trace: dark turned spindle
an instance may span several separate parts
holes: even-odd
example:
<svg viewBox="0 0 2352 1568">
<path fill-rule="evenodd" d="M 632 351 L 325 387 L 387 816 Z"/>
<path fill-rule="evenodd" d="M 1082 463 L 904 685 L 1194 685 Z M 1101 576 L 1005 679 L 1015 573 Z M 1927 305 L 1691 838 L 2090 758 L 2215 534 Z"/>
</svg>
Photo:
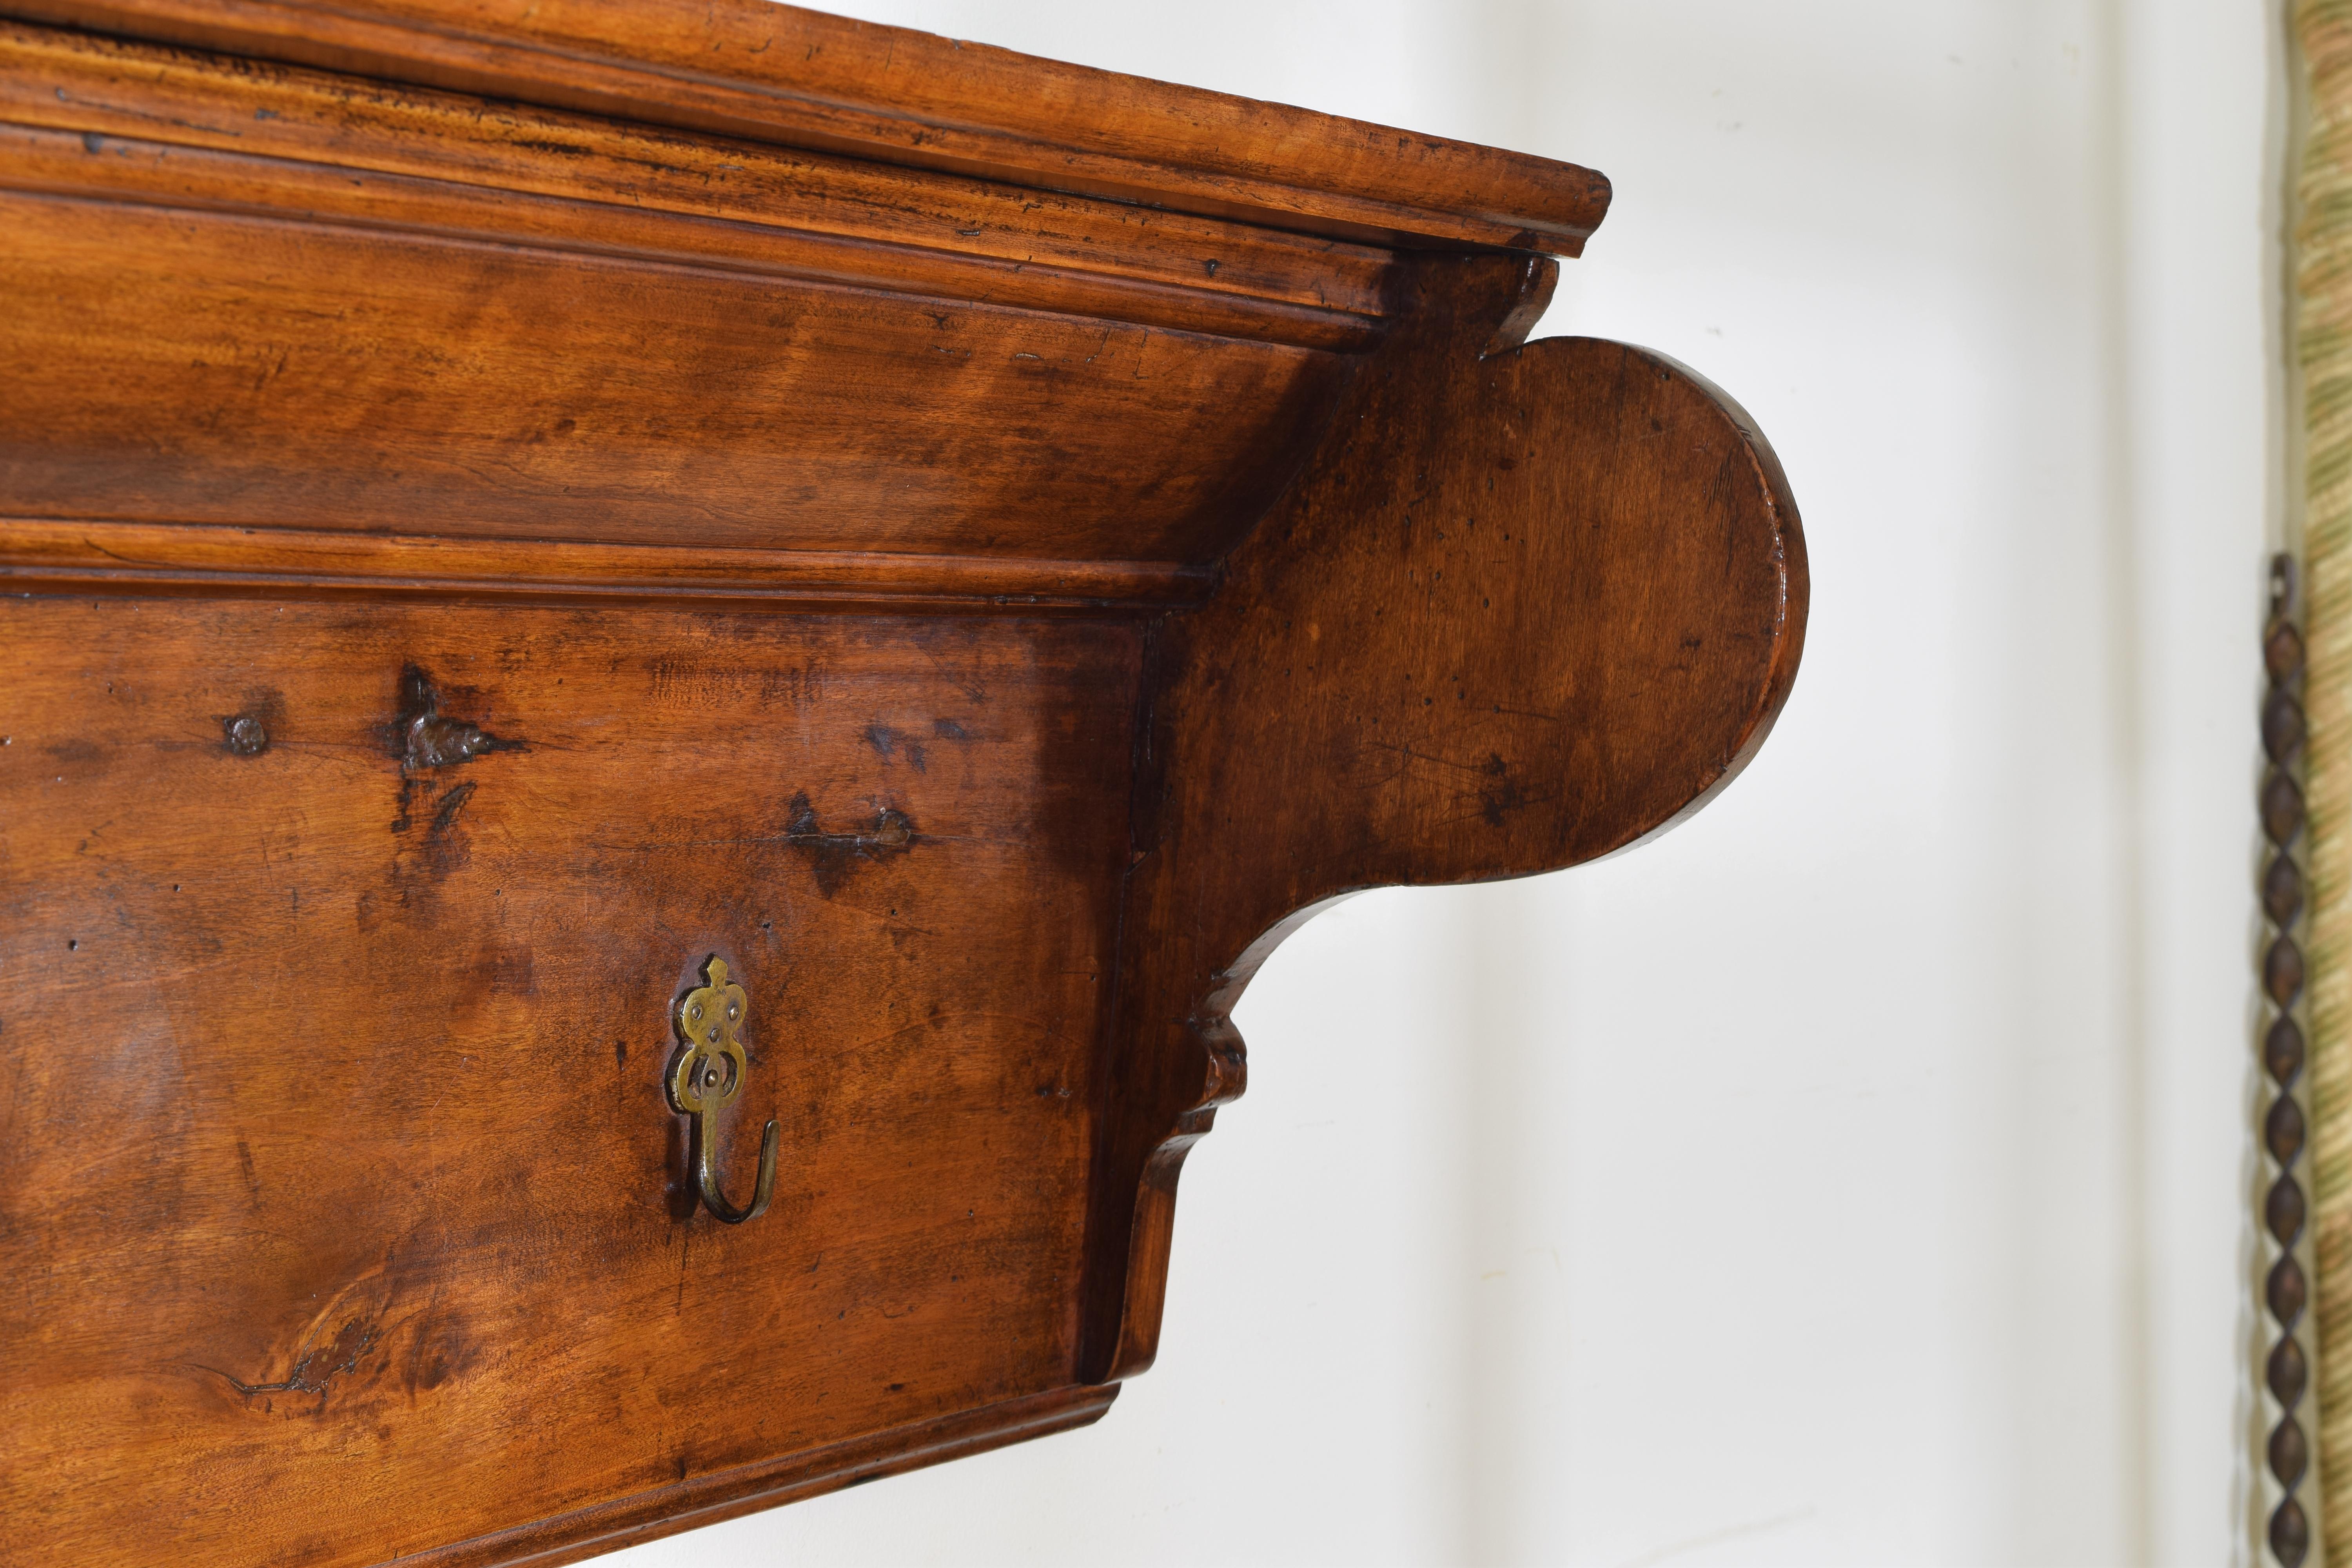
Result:
<svg viewBox="0 0 2352 1568">
<path fill-rule="evenodd" d="M 2261 901 L 2268 930 L 2260 968 L 2263 992 L 2273 1016 L 2263 1036 L 2262 1060 L 2274 1088 L 2263 1127 L 2263 1142 L 2277 1173 L 2262 1201 L 2261 1220 L 2281 1250 L 2266 1279 L 2265 1301 L 2277 1328 L 2264 1379 L 2281 1411 L 2266 1444 L 2269 1468 L 2284 1493 L 2269 1519 L 2268 1543 L 2281 1568 L 2300 1568 L 2310 1547 L 2310 1522 L 2295 1494 L 2309 1468 L 2309 1442 L 2295 1415 L 2308 1383 L 2307 1360 L 2294 1335 L 2308 1299 L 2307 1280 L 2294 1252 L 2308 1215 L 2305 1194 L 2294 1173 L 2306 1141 L 2305 1119 L 2294 1093 L 2306 1058 L 2304 1034 L 2293 1015 L 2306 981 L 2304 956 L 2293 935 L 2305 905 L 2304 879 L 2294 852 L 2305 821 L 2305 799 L 2293 773 L 2307 731 L 2300 696 L 2305 647 L 2294 621 L 2294 568 L 2291 556 L 2273 558 L 2269 617 L 2263 648 L 2269 682 L 2261 710 L 2261 730 L 2267 763 L 2257 803 L 2269 849 L 2261 880 Z"/>
</svg>

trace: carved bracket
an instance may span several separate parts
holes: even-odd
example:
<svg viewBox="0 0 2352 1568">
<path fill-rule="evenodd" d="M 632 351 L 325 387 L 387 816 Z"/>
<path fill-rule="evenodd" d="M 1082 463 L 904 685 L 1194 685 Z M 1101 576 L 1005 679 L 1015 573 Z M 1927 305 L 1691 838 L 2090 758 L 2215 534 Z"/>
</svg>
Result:
<svg viewBox="0 0 2352 1568">
<path fill-rule="evenodd" d="M 1515 348 L 1549 292 L 1554 264 L 1536 258 L 1427 258 L 1407 272 L 1411 324 L 1362 367 L 1307 469 L 1254 536 L 1230 557 L 1220 594 L 1205 610 L 1171 618 L 1156 649 L 1134 814 L 1135 840 L 1090 1252 L 1085 1375 L 1115 1380 L 1148 1367 L 1156 1349 L 1178 1170 L 1185 1152 L 1244 1082 L 1243 1045 L 1228 1014 L 1264 957 L 1321 904 L 1366 887 L 1498 879 L 1570 866 L 1626 847 L 1696 811 L 1752 758 L 1788 695 L 1801 648 L 1808 588 L 1799 516 L 1776 458 L 1744 411 L 1700 377 L 1661 355 L 1592 339 L 1557 339 Z"/>
</svg>

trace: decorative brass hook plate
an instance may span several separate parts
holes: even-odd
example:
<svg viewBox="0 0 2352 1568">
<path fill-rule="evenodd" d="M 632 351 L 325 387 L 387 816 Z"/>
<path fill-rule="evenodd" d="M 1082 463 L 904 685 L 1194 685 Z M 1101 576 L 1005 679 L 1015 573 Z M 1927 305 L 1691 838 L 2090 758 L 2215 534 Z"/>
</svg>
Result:
<svg viewBox="0 0 2352 1568">
<path fill-rule="evenodd" d="M 701 1199 L 718 1219 L 731 1226 L 757 1217 L 766 1211 L 773 1193 L 780 1130 L 772 1118 L 765 1125 L 754 1195 L 749 1207 L 738 1210 L 722 1195 L 716 1172 L 716 1112 L 739 1098 L 748 1071 L 748 1058 L 739 1035 L 749 1008 L 745 988 L 730 981 L 728 964 L 714 955 L 706 961 L 703 970 L 705 984 L 688 993 L 678 1003 L 673 1021 L 684 1047 L 669 1076 L 669 1096 L 677 1112 L 694 1117 L 693 1156 Z"/>
</svg>

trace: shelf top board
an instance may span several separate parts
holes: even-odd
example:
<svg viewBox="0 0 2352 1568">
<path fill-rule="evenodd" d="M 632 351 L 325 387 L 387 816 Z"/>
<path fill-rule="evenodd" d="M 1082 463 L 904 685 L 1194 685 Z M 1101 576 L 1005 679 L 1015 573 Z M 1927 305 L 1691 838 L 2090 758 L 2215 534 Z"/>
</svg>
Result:
<svg viewBox="0 0 2352 1568">
<path fill-rule="evenodd" d="M 997 180 L 1380 245 L 1517 248 L 1573 257 L 1605 213 L 1611 188 L 1601 174 L 1571 164 L 1202 89 L 1185 88 L 759 0 L 0 0 L 0 12 L 20 17 Z"/>
</svg>

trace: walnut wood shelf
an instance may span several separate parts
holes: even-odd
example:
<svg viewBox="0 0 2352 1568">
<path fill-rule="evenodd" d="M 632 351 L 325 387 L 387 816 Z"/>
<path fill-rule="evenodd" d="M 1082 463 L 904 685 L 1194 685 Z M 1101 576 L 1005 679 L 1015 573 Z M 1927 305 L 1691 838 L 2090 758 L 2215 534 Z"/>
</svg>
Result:
<svg viewBox="0 0 2352 1568">
<path fill-rule="evenodd" d="M 1314 910 L 1357 889 L 1523 876 L 1621 850 L 1697 808 L 1755 753 L 1794 679 L 1807 605 L 1798 514 L 1769 447 L 1726 395 L 1664 357 L 1598 340 L 1522 341 L 1609 199 L 1590 170 L 743 0 L 0 0 L 0 620 L 9 658 L 0 709 L 0 1493 L 13 1563 L 550 1563 L 1097 1418 L 1156 1351 L 1179 1165 L 1244 1079 L 1230 1009 L 1264 955 Z M 742 986 L 740 1068 L 695 1057 L 684 1010 Z M 767 1212 L 722 1224 L 750 1188 L 766 1122 L 781 1142 Z M 676 1097 L 729 1082 L 707 1151 Z"/>
</svg>

